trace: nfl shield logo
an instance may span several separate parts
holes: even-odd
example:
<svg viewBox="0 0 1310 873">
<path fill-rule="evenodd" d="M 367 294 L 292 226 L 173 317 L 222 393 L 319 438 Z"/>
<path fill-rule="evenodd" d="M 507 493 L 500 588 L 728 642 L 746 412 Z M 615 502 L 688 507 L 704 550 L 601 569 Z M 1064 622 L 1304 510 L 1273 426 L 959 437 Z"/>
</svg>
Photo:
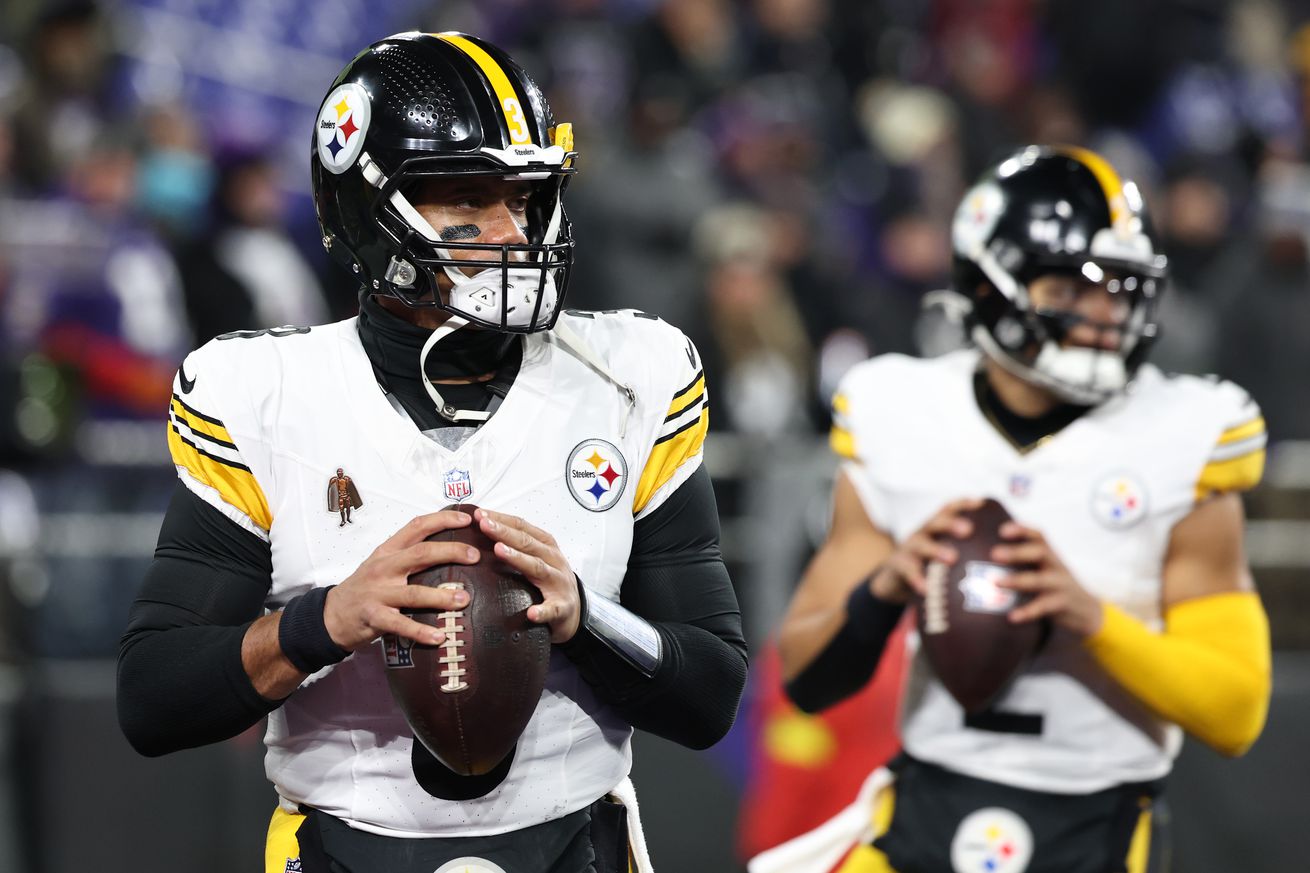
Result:
<svg viewBox="0 0 1310 873">
<path fill-rule="evenodd" d="M 457 468 L 444 472 L 444 491 L 447 498 L 454 501 L 462 501 L 468 499 L 473 494 L 470 471 L 464 469 Z"/>
</svg>

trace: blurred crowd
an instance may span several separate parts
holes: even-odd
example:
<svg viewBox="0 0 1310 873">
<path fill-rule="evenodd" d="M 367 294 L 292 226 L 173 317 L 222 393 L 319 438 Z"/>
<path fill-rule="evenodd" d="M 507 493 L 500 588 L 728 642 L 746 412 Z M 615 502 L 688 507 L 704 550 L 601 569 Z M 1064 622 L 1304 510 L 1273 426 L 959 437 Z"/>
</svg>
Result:
<svg viewBox="0 0 1310 873">
<path fill-rule="evenodd" d="M 1175 272 L 1156 361 L 1170 369 L 1223 374 L 1248 386 L 1265 407 L 1274 438 L 1310 437 L 1310 407 L 1298 398 L 1299 375 L 1310 369 L 1308 259 L 1310 188 L 1306 128 L 1310 89 L 1310 10 L 1261 0 L 1156 3 L 1013 0 L 450 0 L 436 3 L 382 4 L 396 26 L 485 34 L 542 75 L 558 119 L 574 122 L 583 163 L 567 200 L 579 245 L 571 304 L 587 308 L 635 307 L 660 314 L 692 333 L 711 362 L 720 427 L 767 439 L 822 430 L 827 394 L 846 366 L 874 352 L 936 353 L 961 341 L 948 312 L 924 308 L 925 295 L 947 284 L 949 216 L 962 189 L 981 169 L 1020 142 L 1068 142 L 1097 148 L 1144 187 Z M 19 2 L 0 43 L 0 452 L 9 465 L 67 454 L 87 418 L 159 418 L 176 364 L 187 350 L 226 330 L 323 321 L 352 313 L 356 292 L 319 251 L 307 189 L 307 130 L 323 86 L 298 95 L 281 130 L 213 110 L 214 74 L 174 44 L 168 76 L 161 76 L 157 45 L 142 50 L 142 15 L 168 15 L 234 38 L 255 29 L 261 53 L 274 52 L 304 3 L 236 3 L 224 14 L 205 1 Z M 356 0 L 325 0 L 314 13 L 348 23 L 359 10 Z M 318 48 L 344 62 L 353 42 L 338 30 Z M 219 85 L 240 105 L 240 77 Z"/>
</svg>

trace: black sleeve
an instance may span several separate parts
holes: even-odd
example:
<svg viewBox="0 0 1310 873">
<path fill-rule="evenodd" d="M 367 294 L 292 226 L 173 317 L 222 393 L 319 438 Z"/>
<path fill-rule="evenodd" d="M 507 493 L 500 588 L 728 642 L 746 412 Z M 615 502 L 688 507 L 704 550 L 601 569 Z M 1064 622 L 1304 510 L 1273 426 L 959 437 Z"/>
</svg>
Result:
<svg viewBox="0 0 1310 873">
<path fill-rule="evenodd" d="M 650 623 L 662 639 L 662 658 L 654 675 L 649 679 L 584 630 L 561 647 L 600 695 L 636 727 L 695 749 L 708 748 L 724 736 L 734 721 L 746 680 L 747 656 L 738 603 L 719 549 L 719 520 L 710 478 L 703 465 L 671 495 L 667 502 L 636 524 L 628 570 L 621 588 L 621 605 Z"/>
<path fill-rule="evenodd" d="M 800 674 L 785 685 L 785 693 L 803 711 L 813 713 L 828 708 L 861 689 L 873 675 L 886 644 L 904 612 L 904 606 L 883 601 L 874 596 L 868 583 L 864 582 L 856 586 L 848 597 L 846 607 L 846 621 L 828 644 Z"/>
<path fill-rule="evenodd" d="M 253 725 L 281 702 L 266 700 L 256 692 L 241 662 L 241 646 L 247 628 L 260 614 L 272 581 L 270 545 L 231 521 L 179 483 L 164 518 L 154 560 L 130 612 L 128 627 L 120 643 L 117 678 L 117 703 L 120 726 L 132 746 L 143 755 L 154 756 L 227 739 Z"/>
</svg>

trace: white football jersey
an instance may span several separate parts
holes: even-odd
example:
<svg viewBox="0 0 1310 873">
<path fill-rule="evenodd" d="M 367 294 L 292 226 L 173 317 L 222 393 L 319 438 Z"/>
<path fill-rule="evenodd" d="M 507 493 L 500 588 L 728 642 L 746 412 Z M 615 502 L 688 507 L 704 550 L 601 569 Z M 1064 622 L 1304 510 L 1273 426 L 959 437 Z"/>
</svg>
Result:
<svg viewBox="0 0 1310 873">
<path fill-rule="evenodd" d="M 524 518 L 551 533 L 592 596 L 618 601 L 637 518 L 654 510 L 699 467 L 708 418 L 704 378 L 697 352 L 681 332 L 652 316 L 627 312 L 565 314 L 560 318 L 610 375 L 585 362 L 553 332 L 525 336 L 521 371 L 495 415 L 455 451 L 438 446 L 392 406 L 376 381 L 353 319 L 327 326 L 227 335 L 190 354 L 179 371 L 170 412 L 170 448 L 183 483 L 235 522 L 271 544 L 273 579 L 266 605 L 275 610 L 300 593 L 346 579 L 375 548 L 412 518 L 462 500 Z M 631 726 L 600 701 L 567 658 L 555 651 L 543 694 L 503 782 L 483 798 L 454 803 L 431 796 L 417 784 L 411 766 L 412 733 L 388 689 L 387 663 L 404 665 L 406 652 L 377 642 L 310 677 L 268 718 L 266 770 L 288 810 L 303 802 L 368 831 L 403 837 L 486 835 L 518 829 L 574 812 L 612 790 L 629 772 Z M 344 526 L 330 484 L 339 467 L 355 486 L 360 504 Z"/>
<path fill-rule="evenodd" d="M 832 443 L 872 522 L 900 542 L 951 500 L 973 496 L 997 498 L 1017 521 L 1040 530 L 1077 579 L 1091 594 L 1116 604 L 1154 629 L 1162 628 L 1161 576 L 1172 527 L 1208 494 L 1250 488 L 1258 482 L 1263 467 L 1265 432 L 1259 409 L 1244 391 L 1231 383 L 1166 374 L 1144 365 L 1128 392 L 1092 410 L 1026 452 L 1019 451 L 981 411 L 972 386 L 980 355 L 966 350 L 928 361 L 889 354 L 858 365 L 845 377 L 836 397 Z M 1157 718 L 1112 680 L 1073 635 L 1056 629 L 1036 657 L 991 707 L 997 713 L 1040 717 L 1040 734 L 1003 733 L 966 727 L 964 712 L 933 674 L 921 652 L 914 655 L 902 708 L 902 739 L 908 754 L 968 775 L 1026 789 L 1078 794 L 1166 775 L 1182 741 L 1180 729 Z"/>
</svg>

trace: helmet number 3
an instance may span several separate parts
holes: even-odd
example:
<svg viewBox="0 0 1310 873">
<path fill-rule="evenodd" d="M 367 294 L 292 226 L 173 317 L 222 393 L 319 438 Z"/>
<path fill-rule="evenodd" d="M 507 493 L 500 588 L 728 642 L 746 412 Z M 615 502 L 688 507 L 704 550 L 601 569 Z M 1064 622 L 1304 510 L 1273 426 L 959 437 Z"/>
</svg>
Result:
<svg viewBox="0 0 1310 873">
<path fill-rule="evenodd" d="M 518 100 L 512 97 L 507 97 L 502 100 L 502 105 L 505 115 L 511 143 L 516 144 L 528 143 L 530 139 L 525 116 Z"/>
</svg>

